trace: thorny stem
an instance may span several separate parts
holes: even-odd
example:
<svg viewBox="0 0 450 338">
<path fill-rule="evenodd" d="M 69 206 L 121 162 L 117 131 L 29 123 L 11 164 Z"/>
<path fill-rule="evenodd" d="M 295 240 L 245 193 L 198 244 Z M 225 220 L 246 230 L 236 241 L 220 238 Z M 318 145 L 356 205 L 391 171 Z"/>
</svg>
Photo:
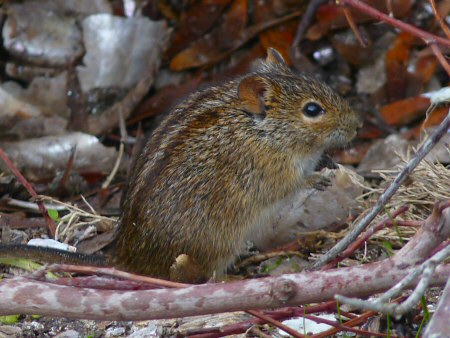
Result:
<svg viewBox="0 0 450 338">
<path fill-rule="evenodd" d="M 38 196 L 36 192 L 32 186 L 28 181 L 17 168 L 14 164 L 9 158 L 2 148 L 0 148 L 0 158 L 13 173 L 19 181 L 25 188 L 32 197 L 36 197 Z M 45 220 L 51 234 L 53 237 L 55 234 L 56 228 L 55 224 L 48 214 L 46 207 L 42 201 L 37 201 L 38 206 Z"/>
<path fill-rule="evenodd" d="M 450 109 L 447 116 L 426 141 L 422 145 L 402 170 L 379 198 L 377 202 L 367 215 L 362 218 L 360 222 L 356 224 L 352 230 L 340 241 L 314 264 L 312 268 L 316 270 L 334 258 L 354 241 L 358 236 L 383 209 L 386 204 L 399 188 L 400 186 L 419 163 L 430 151 L 434 146 L 447 132 L 450 127 Z"/>
</svg>

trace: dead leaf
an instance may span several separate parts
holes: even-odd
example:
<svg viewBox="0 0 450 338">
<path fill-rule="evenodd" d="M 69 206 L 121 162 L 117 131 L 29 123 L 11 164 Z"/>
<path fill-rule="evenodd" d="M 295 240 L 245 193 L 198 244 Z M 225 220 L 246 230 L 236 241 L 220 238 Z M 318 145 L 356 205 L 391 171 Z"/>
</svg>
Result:
<svg viewBox="0 0 450 338">
<path fill-rule="evenodd" d="M 200 66 L 208 62 L 224 52 L 233 48 L 236 40 L 242 35 L 247 23 L 247 0 L 235 0 L 229 10 L 224 16 L 221 24 L 210 33 L 207 34 L 176 55 L 170 62 L 170 67 L 172 70 L 179 71 L 186 69 Z"/>
<path fill-rule="evenodd" d="M 182 12 L 180 18 L 169 47 L 165 53 L 164 58 L 170 60 L 178 53 L 190 44 L 208 32 L 217 22 L 225 9 L 232 0 L 211 0 L 209 1 L 198 1 L 193 3 L 187 10 Z"/>
<path fill-rule="evenodd" d="M 298 24 L 298 20 L 294 19 L 284 24 L 276 26 L 272 28 L 262 32 L 259 35 L 260 41 L 262 45 L 266 50 L 270 47 L 274 48 L 281 53 L 286 62 L 290 65 L 291 64 L 290 55 L 290 50 L 296 31 Z"/>
<path fill-rule="evenodd" d="M 410 49 L 417 38 L 406 32 L 402 32 L 397 37 L 392 46 L 387 50 L 385 62 L 387 81 L 387 89 L 388 99 L 391 101 L 402 99 L 406 96 L 410 77 L 407 67 L 410 56 Z"/>
<path fill-rule="evenodd" d="M 393 126 L 402 126 L 407 124 L 419 118 L 424 115 L 430 104 L 429 99 L 421 96 L 417 97 L 412 97 L 391 103 L 384 106 L 380 109 L 380 114 L 382 118 L 388 125 Z"/>
</svg>

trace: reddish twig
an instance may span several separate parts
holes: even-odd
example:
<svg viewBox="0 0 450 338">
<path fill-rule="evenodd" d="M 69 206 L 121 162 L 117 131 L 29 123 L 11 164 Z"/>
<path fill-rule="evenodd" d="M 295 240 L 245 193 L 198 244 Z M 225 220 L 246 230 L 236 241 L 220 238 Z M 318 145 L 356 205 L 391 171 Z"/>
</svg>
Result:
<svg viewBox="0 0 450 338">
<path fill-rule="evenodd" d="M 386 222 L 386 226 L 390 227 L 395 225 L 405 227 L 416 227 L 414 228 L 420 227 L 423 223 L 423 221 L 405 220 L 394 220 L 396 221 L 388 220 L 390 221 Z"/>
<path fill-rule="evenodd" d="M 265 333 L 259 328 L 255 326 L 250 329 L 249 333 L 251 333 L 260 338 L 270 338 L 273 337 Z"/>
<path fill-rule="evenodd" d="M 148 290 L 158 288 L 161 286 L 155 286 L 155 285 L 143 282 L 137 282 L 129 280 L 123 280 L 115 279 L 107 277 L 91 276 L 85 276 L 83 277 L 63 277 L 55 279 L 48 280 L 49 283 L 60 285 L 71 286 L 81 288 L 86 288 L 106 290 Z M 35 276 L 39 279 L 45 276 L 38 274 Z"/>
<path fill-rule="evenodd" d="M 189 335 L 190 338 L 213 338 L 243 333 L 249 330 L 253 325 L 262 325 L 266 323 L 265 320 L 258 318 L 253 318 L 253 319 L 220 327 L 212 328 L 201 328 L 194 331 L 187 332 L 183 331 L 177 333 L 180 335 L 185 336 Z M 310 306 L 305 306 L 285 308 L 271 311 L 265 311 L 264 314 L 278 320 L 286 320 L 295 317 L 302 316 L 305 314 L 320 312 L 336 311 L 336 301 L 330 301 L 328 302 L 322 303 Z"/>
<path fill-rule="evenodd" d="M 296 338 L 303 338 L 306 337 L 295 330 L 287 326 L 267 315 L 261 313 L 261 312 L 253 310 L 247 310 L 246 312 L 269 323 L 291 335 Z"/>
<path fill-rule="evenodd" d="M 428 287 L 437 266 L 445 261 L 450 255 L 450 246 L 448 246 L 424 262 L 389 290 L 375 300 L 368 301 L 337 295 L 334 296 L 339 302 L 349 304 L 354 307 L 376 311 L 392 315 L 398 318 L 411 311 L 424 295 Z M 443 229 L 449 225 L 449 229 L 441 233 L 444 238 L 450 236 L 450 216 L 449 201 L 445 202 L 435 203 L 432 213 L 424 222 L 424 224 L 418 232 L 419 236 L 415 236 L 396 254 L 401 257 L 402 252 L 413 252 L 420 256 L 420 250 L 418 246 L 424 245 L 429 239 L 426 235 L 434 236 L 435 230 Z M 392 298 L 402 293 L 414 280 L 417 284 L 414 290 L 406 300 L 400 304 L 386 303 Z M 413 256 L 407 261 L 412 263 L 416 258 Z M 417 242 L 419 237 L 422 237 L 422 243 Z M 416 279 L 421 276 L 419 280 Z"/>
<path fill-rule="evenodd" d="M 81 266 L 66 264 L 53 264 L 49 266 L 49 270 L 54 271 L 59 271 L 81 273 L 99 274 L 121 278 L 129 280 L 136 282 L 141 282 L 148 283 L 152 285 L 160 286 L 170 288 L 181 288 L 185 287 L 190 286 L 190 284 L 186 284 L 168 281 L 146 276 L 137 275 L 123 271 L 118 270 L 114 268 L 105 268 L 90 266 Z"/>
<path fill-rule="evenodd" d="M 430 46 L 431 49 L 434 54 L 442 66 L 449 76 L 450 76 L 450 65 L 445 58 L 440 49 L 436 44 L 437 43 L 431 43 Z"/>
<path fill-rule="evenodd" d="M 73 167 L 76 151 L 76 146 L 72 146 L 74 147 L 71 147 L 69 159 L 63 175 L 59 183 L 59 187 L 60 189 L 64 189 L 65 186 L 68 179 L 70 175 L 70 173 Z"/>
<path fill-rule="evenodd" d="M 305 11 L 297 28 L 296 34 L 292 44 L 292 49 L 295 50 L 299 45 L 303 37 L 306 30 L 311 23 L 313 19 L 314 15 L 317 10 L 319 6 L 327 2 L 329 0 L 313 0 L 311 1 L 310 1 L 306 10 Z"/>
<path fill-rule="evenodd" d="M 350 11 L 346 8 L 344 7 L 343 11 L 349 25 L 351 29 L 355 35 L 360 45 L 365 48 L 367 47 L 367 43 L 365 42 L 358 29 L 355 22 L 354 21 Z"/>
<path fill-rule="evenodd" d="M 0 157 L 9 169 L 11 170 L 18 180 L 25 188 L 32 197 L 37 197 L 38 195 L 32 186 L 28 181 L 17 168 L 14 164 L 9 158 L 2 148 L 0 148 Z M 43 202 L 37 201 L 38 206 L 45 220 L 52 237 L 55 235 L 56 227 L 53 221 L 49 216 L 45 206 Z"/>
<path fill-rule="evenodd" d="M 339 0 L 339 4 L 350 6 L 372 17 L 420 38 L 427 44 L 431 46 L 433 52 L 445 70 L 450 76 L 450 66 L 443 56 L 442 53 L 436 45 L 439 44 L 446 46 L 450 46 L 450 40 L 430 33 L 385 14 L 370 6 L 358 0 Z M 349 21 L 350 27 L 352 23 Z"/>
<path fill-rule="evenodd" d="M 368 317 L 375 316 L 377 313 L 373 311 L 368 311 L 355 318 L 351 319 L 345 323 L 347 327 L 348 326 L 355 326 L 360 324 L 366 321 Z M 341 331 L 341 330 L 337 328 L 333 328 L 311 336 L 308 338 L 323 338 L 330 337 Z"/>
<path fill-rule="evenodd" d="M 387 23 L 390 25 L 400 29 L 424 40 L 427 44 L 436 43 L 447 46 L 450 46 L 450 39 L 443 38 L 423 30 L 399 20 L 379 11 L 376 9 L 358 0 L 339 0 L 339 3 L 343 5 L 347 5 L 359 10 L 374 18 Z"/>
<path fill-rule="evenodd" d="M 450 39 L 450 30 L 448 26 L 446 24 L 439 12 L 437 8 L 434 0 L 429 0 L 431 6 L 433 10 L 434 15 L 436 18 L 438 22 L 441 27 L 442 31 L 444 32 L 448 39 Z"/>
<path fill-rule="evenodd" d="M 339 329 L 342 331 L 352 332 L 357 334 L 360 336 L 364 336 L 373 337 L 371 336 L 387 337 L 388 335 L 383 333 L 379 333 L 358 329 L 353 328 L 335 321 L 329 320 L 322 318 L 314 316 L 309 315 L 305 315 L 304 317 L 315 322 L 329 325 Z"/>
<path fill-rule="evenodd" d="M 351 326 L 351 327 L 362 324 L 363 323 L 370 317 L 377 315 L 377 312 L 373 311 L 367 311 L 356 317 L 352 318 L 345 323 L 346 326 Z M 341 331 L 341 330 L 337 328 L 333 328 L 326 331 L 313 335 L 307 338 L 323 338 L 330 337 Z M 405 297 L 402 296 L 392 300 L 392 303 L 397 303 L 403 301 Z M 340 313 L 343 314 L 343 312 L 341 309 Z"/>
<path fill-rule="evenodd" d="M 390 215 L 387 216 L 382 220 L 367 230 L 362 234 L 342 252 L 342 254 L 334 260 L 323 267 L 322 270 L 325 270 L 333 267 L 339 262 L 348 257 L 355 251 L 365 243 L 373 234 L 385 227 L 390 220 L 407 211 L 409 206 L 402 206 L 396 210 Z"/>
</svg>

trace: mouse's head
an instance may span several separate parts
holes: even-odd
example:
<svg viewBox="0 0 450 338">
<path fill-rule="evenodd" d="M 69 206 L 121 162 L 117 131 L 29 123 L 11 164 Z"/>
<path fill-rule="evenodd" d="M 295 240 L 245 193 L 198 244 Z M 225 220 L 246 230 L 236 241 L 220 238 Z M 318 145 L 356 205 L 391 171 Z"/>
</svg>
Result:
<svg viewBox="0 0 450 338">
<path fill-rule="evenodd" d="M 260 63 L 256 71 L 241 79 L 238 86 L 238 94 L 243 110 L 258 119 L 260 127 L 267 130 L 269 136 L 284 135 L 286 146 L 304 147 L 304 151 L 316 150 L 345 145 L 355 137 L 357 129 L 361 127 L 361 121 L 358 115 L 349 107 L 348 103 L 337 94 L 328 86 L 309 76 L 294 73 L 286 64 L 282 57 L 276 50 L 269 48 L 266 60 Z"/>
</svg>

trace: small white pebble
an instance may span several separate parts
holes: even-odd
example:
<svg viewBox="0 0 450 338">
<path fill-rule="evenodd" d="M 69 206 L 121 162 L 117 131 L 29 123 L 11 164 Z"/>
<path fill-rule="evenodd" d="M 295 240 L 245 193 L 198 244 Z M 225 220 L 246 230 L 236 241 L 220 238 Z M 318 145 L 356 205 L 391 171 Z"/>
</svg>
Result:
<svg viewBox="0 0 450 338">
<path fill-rule="evenodd" d="M 322 323 L 317 323 L 309 319 L 299 318 L 291 319 L 281 322 L 291 328 L 301 333 L 308 333 L 317 334 L 325 331 L 332 328 L 330 325 Z M 316 317 L 322 318 L 333 321 L 337 320 L 333 314 L 322 314 Z M 277 330 L 279 334 L 284 337 L 289 336 L 288 334 L 281 330 Z"/>
<path fill-rule="evenodd" d="M 111 328 L 107 329 L 106 334 L 105 332 L 105 337 L 108 338 L 121 336 L 125 334 L 125 328 L 123 327 L 118 327 L 116 328 Z"/>
<path fill-rule="evenodd" d="M 30 245 L 35 246 L 52 248 L 66 251 L 75 252 L 76 248 L 72 246 L 62 243 L 52 239 L 42 239 L 36 238 L 38 239 L 32 239 L 26 244 Z"/>
<path fill-rule="evenodd" d="M 450 87 L 444 87 L 440 89 L 439 90 L 423 94 L 422 96 L 429 98 L 431 102 L 431 104 L 435 105 L 446 102 L 450 102 Z"/>
</svg>

